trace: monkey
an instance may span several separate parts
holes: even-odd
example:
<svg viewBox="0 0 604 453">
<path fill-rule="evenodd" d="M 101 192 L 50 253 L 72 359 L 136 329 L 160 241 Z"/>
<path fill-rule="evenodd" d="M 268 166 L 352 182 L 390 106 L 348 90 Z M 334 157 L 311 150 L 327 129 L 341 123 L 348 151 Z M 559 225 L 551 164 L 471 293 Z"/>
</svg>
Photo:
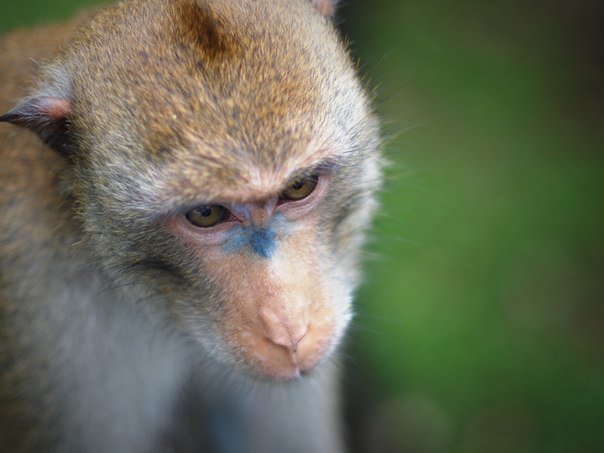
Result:
<svg viewBox="0 0 604 453">
<path fill-rule="evenodd" d="M 67 23 L 11 32 L 0 39 L 0 411 L 0 452 L 114 452 L 337 453 L 347 450 L 340 408 L 341 345 L 353 314 L 353 296 L 361 278 L 362 247 L 377 204 L 383 165 L 378 117 L 345 42 L 334 25 L 335 0 L 126 0 L 84 13 Z"/>
</svg>

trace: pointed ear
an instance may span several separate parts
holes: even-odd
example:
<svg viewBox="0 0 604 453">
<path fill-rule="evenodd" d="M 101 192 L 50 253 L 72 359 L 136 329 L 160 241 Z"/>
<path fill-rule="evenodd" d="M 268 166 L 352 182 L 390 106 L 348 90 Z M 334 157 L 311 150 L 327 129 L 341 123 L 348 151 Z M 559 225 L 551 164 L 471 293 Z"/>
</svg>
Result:
<svg viewBox="0 0 604 453">
<path fill-rule="evenodd" d="M 328 17 L 333 17 L 336 8 L 337 0 L 312 0 L 312 2 L 315 7 L 323 16 Z"/>
<path fill-rule="evenodd" d="M 0 116 L 0 122 L 7 122 L 19 126 L 28 128 L 37 133 L 44 142 L 51 147 L 61 153 L 66 155 L 70 154 L 70 142 L 68 134 L 68 124 L 71 112 L 71 102 L 67 99 L 57 97 L 42 95 L 35 95 L 23 99 L 10 111 Z"/>
</svg>

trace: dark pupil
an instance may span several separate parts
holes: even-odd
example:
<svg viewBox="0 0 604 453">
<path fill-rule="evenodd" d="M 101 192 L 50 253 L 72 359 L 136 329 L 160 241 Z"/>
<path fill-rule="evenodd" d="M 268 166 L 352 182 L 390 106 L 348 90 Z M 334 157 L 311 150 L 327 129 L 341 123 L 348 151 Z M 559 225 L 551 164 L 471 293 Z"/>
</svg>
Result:
<svg viewBox="0 0 604 453">
<path fill-rule="evenodd" d="M 297 191 L 298 190 L 299 190 L 304 186 L 305 182 L 306 181 L 300 180 L 299 180 L 292 185 L 292 189 Z"/>
<path fill-rule="evenodd" d="M 212 214 L 212 207 L 203 207 L 202 209 L 201 207 L 199 214 L 203 217 L 210 217 Z"/>
</svg>

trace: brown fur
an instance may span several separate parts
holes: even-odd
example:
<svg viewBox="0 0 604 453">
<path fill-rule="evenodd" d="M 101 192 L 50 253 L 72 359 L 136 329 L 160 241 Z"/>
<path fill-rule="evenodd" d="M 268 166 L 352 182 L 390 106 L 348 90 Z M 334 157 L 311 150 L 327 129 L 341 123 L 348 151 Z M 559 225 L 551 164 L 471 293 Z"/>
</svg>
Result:
<svg viewBox="0 0 604 453">
<path fill-rule="evenodd" d="M 359 253 L 381 179 L 377 123 L 347 52 L 331 22 L 335 3 L 323 0 L 128 0 L 80 17 L 63 25 L 14 32 L 0 39 L 0 114 L 0 143 L 0 451 L 163 451 L 214 451 L 224 439 L 211 430 L 217 411 L 249 403 L 266 416 L 258 418 L 242 410 L 226 423 L 246 442 L 247 452 L 337 452 L 343 450 L 337 413 L 337 348 L 351 316 L 351 295 L 357 284 Z M 193 229 L 182 214 L 206 202 L 261 211 L 264 224 L 281 215 L 274 255 L 261 257 L 248 246 L 232 251 L 206 241 L 203 231 Z M 303 215 L 276 206 L 279 195 L 295 177 L 323 172 L 325 191 Z M 313 374 L 287 385 L 261 382 L 266 379 L 291 378 L 301 371 Z"/>
</svg>

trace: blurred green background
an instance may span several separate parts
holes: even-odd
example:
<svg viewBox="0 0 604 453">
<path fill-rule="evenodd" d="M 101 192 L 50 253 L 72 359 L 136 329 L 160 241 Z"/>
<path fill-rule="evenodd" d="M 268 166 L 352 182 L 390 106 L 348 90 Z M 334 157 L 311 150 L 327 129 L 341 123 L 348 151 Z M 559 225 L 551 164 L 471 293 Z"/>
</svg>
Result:
<svg viewBox="0 0 604 453">
<path fill-rule="evenodd" d="M 390 165 L 382 204 L 368 249 L 366 283 L 359 292 L 358 311 L 346 353 L 346 418 L 355 452 L 604 452 L 604 4 L 600 1 L 522 1 L 348 0 L 340 9 L 338 23 L 348 37 L 369 86 L 376 89 L 376 107 L 384 119 Z M 0 33 L 19 26 L 60 19 L 94 0 L 31 0 L 15 3 L 3 0 L 0 9 Z"/>
</svg>

